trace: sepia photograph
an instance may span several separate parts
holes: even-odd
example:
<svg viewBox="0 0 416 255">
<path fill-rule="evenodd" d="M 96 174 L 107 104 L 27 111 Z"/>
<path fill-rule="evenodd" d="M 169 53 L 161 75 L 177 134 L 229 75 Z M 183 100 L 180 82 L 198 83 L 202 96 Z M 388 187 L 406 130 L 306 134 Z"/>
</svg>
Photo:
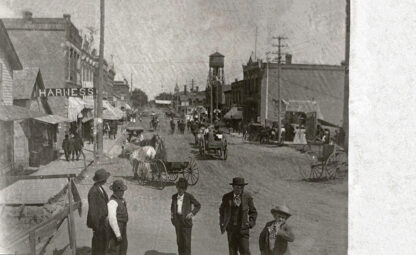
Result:
<svg viewBox="0 0 416 255">
<path fill-rule="evenodd" d="M 287 255 L 291 254 L 348 255 L 348 195 L 350 0 L 182 0 L 0 0 L 0 254 L 157 255 L 223 254 L 238 255 Z"/>
</svg>

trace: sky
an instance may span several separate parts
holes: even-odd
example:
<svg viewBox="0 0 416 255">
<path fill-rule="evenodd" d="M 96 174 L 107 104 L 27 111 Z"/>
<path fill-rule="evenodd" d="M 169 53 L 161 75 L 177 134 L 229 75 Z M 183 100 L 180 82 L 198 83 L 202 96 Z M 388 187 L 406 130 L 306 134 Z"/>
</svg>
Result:
<svg viewBox="0 0 416 255">
<path fill-rule="evenodd" d="M 190 84 L 192 79 L 202 90 L 206 87 L 209 55 L 217 51 L 225 56 L 225 65 L 224 69 L 226 84 L 243 77 L 242 65 L 247 63 L 250 56 L 260 58 L 265 59 L 265 52 L 277 50 L 271 45 L 276 44 L 273 36 L 284 36 L 288 38 L 283 42 L 287 45 L 282 52 L 293 54 L 293 63 L 325 64 L 338 65 L 344 60 L 345 40 L 345 0 L 185 0 L 105 0 L 105 56 L 107 60 L 113 59 L 117 75 L 116 79 L 130 79 L 132 74 L 134 87 L 142 89 L 152 98 L 160 92 L 172 92 L 177 81 L 182 90 L 184 83 Z M 96 28 L 95 44 L 98 50 L 99 32 L 99 0 L 0 0 L 0 18 L 11 17 L 22 17 L 22 11 L 31 11 L 34 17 L 61 17 L 65 13 L 70 14 L 73 24 L 85 34 L 89 26 Z"/>
</svg>

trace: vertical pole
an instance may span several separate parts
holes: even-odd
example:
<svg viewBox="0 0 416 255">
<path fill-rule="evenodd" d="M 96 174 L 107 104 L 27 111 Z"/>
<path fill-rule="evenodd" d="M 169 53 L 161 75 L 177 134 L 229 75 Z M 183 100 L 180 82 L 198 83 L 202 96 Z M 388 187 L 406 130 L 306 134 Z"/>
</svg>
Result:
<svg viewBox="0 0 416 255">
<path fill-rule="evenodd" d="M 280 143 L 281 137 L 281 128 L 282 130 L 281 123 L 281 104 L 280 85 L 280 77 L 281 59 L 281 41 L 282 39 L 279 35 L 278 42 L 278 64 L 277 62 L 278 68 L 277 73 L 278 79 L 277 77 L 278 89 L 278 137 Z"/>
<path fill-rule="evenodd" d="M 32 255 L 36 255 L 36 233 L 37 232 L 33 231 L 29 233 L 29 238 L 30 254 Z"/>
<path fill-rule="evenodd" d="M 213 86 L 211 79 L 209 80 L 210 88 L 210 94 L 211 92 L 210 101 L 210 119 L 212 125 L 213 122 L 213 90 L 212 86 Z"/>
<path fill-rule="evenodd" d="M 69 230 L 70 246 L 72 251 L 71 255 L 76 255 L 76 236 L 74 219 L 73 212 L 72 190 L 72 182 L 71 178 L 68 178 L 68 196 L 69 206 L 68 225 Z"/>
<path fill-rule="evenodd" d="M 103 87 L 104 83 L 103 70 L 104 46 L 104 21 L 105 11 L 104 0 L 100 0 L 100 33 L 99 56 L 99 77 L 97 99 L 97 151 L 98 157 L 102 156 L 103 152 L 103 132 L 102 107 Z"/>
<path fill-rule="evenodd" d="M 344 136 L 344 148 L 347 153 L 348 153 L 348 149 L 349 127 L 349 104 L 348 106 L 349 100 L 349 58 L 350 48 L 349 50 L 350 44 L 350 0 L 346 0 L 346 28 L 345 51 L 345 61 L 344 94 L 344 98 L 343 121 L 343 127 L 345 135 Z"/>
<path fill-rule="evenodd" d="M 266 102 L 265 111 L 265 125 L 266 125 L 268 117 L 268 99 L 269 95 L 268 97 L 269 87 L 269 60 L 267 57 L 266 68 L 266 97 L 265 104 Z"/>
</svg>

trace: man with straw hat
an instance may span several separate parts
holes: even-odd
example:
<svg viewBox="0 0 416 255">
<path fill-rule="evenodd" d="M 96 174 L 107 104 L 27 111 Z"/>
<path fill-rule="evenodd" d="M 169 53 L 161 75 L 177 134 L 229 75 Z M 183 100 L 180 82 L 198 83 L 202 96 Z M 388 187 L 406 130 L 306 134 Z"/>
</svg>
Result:
<svg viewBox="0 0 416 255">
<path fill-rule="evenodd" d="M 186 179 L 181 177 L 176 184 L 178 192 L 172 196 L 171 211 L 171 221 L 175 228 L 177 237 L 178 253 L 180 255 L 191 255 L 191 244 L 192 222 L 192 218 L 197 214 L 201 207 L 200 203 L 196 200 L 192 194 L 186 192 L 187 187 L 188 183 Z"/>
<path fill-rule="evenodd" d="M 294 242 L 294 236 L 290 227 L 286 222 L 291 215 L 288 207 L 284 205 L 278 206 L 270 210 L 275 220 L 268 222 L 261 233 L 259 239 L 259 244 L 261 255 L 291 255 L 288 247 L 288 242 Z"/>
<path fill-rule="evenodd" d="M 106 226 L 107 210 L 108 196 L 106 192 L 102 186 L 106 183 L 107 180 L 110 175 L 111 174 L 104 169 L 100 169 L 95 172 L 95 174 L 93 178 L 94 184 L 90 189 L 88 195 L 88 205 L 87 226 L 93 230 L 92 246 L 91 247 L 92 251 L 91 252 L 92 255 L 99 255 L 104 254 L 107 248 L 108 243 L 107 234 L 107 224 Z"/>
<path fill-rule="evenodd" d="M 115 180 L 110 187 L 113 193 L 107 205 L 108 209 L 108 218 L 111 229 L 109 245 L 109 249 L 108 253 L 116 255 L 123 255 L 127 254 L 128 243 L 127 236 L 127 230 L 128 214 L 126 201 L 123 197 L 127 187 L 122 180 Z"/>
<path fill-rule="evenodd" d="M 220 229 L 222 234 L 227 231 L 229 250 L 229 255 L 237 255 L 238 251 L 242 255 L 250 255 L 249 244 L 249 229 L 255 226 L 257 216 L 257 212 L 253 202 L 253 199 L 250 194 L 244 191 L 244 186 L 247 185 L 242 177 L 234 177 L 231 184 L 234 190 L 224 195 L 219 209 L 220 219 Z"/>
</svg>

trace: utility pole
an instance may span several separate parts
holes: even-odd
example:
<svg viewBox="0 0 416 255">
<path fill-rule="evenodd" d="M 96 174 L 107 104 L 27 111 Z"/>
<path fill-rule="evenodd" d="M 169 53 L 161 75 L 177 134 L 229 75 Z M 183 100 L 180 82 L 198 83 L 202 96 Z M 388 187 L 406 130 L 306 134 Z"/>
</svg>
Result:
<svg viewBox="0 0 416 255">
<path fill-rule="evenodd" d="M 257 47 L 257 26 L 256 24 L 255 35 L 255 46 L 254 55 L 256 61 L 257 59 L 256 51 Z"/>
<path fill-rule="evenodd" d="M 102 107 L 103 103 L 102 100 L 103 94 L 102 94 L 104 78 L 103 80 L 103 69 L 104 47 L 104 17 L 105 11 L 104 0 L 100 0 L 100 32 L 99 55 L 99 80 L 97 88 L 97 145 L 97 155 L 95 156 L 101 157 L 103 153 L 103 122 L 102 115 L 103 111 Z"/>
<path fill-rule="evenodd" d="M 269 54 L 272 52 L 266 52 L 267 57 L 266 58 L 266 93 L 265 104 L 266 102 L 265 111 L 265 126 L 267 125 L 268 113 L 269 91 L 269 63 L 270 59 L 269 58 Z"/>
<path fill-rule="evenodd" d="M 278 53 L 277 51 L 278 56 L 277 63 L 277 75 L 278 95 L 278 136 L 279 142 L 281 139 L 281 128 L 282 130 L 281 123 L 281 92 L 280 94 L 281 86 L 280 78 L 281 66 L 282 51 L 281 49 L 287 46 L 282 44 L 282 41 L 287 39 L 288 38 L 281 36 L 277 36 L 279 37 L 273 37 L 273 39 L 277 39 L 278 40 L 278 44 L 276 46 L 274 43 L 273 47 L 277 47 L 278 49 Z"/>
</svg>

